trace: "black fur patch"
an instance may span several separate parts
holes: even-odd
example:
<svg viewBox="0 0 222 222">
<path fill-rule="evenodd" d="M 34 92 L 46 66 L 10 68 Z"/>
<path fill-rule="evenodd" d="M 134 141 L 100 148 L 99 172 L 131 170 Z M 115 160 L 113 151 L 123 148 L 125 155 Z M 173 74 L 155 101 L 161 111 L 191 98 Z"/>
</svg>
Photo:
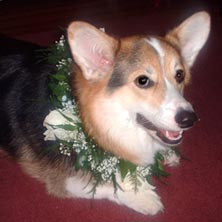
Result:
<svg viewBox="0 0 222 222">
<path fill-rule="evenodd" d="M 116 57 L 116 62 L 114 67 L 113 72 L 108 83 L 108 89 L 112 90 L 120 87 L 126 84 L 128 77 L 131 73 L 133 70 L 134 72 L 140 61 L 140 52 L 145 42 L 140 39 L 133 44 L 131 49 L 127 49 L 129 50 L 126 52 L 119 52 Z"/>
<path fill-rule="evenodd" d="M 123 86 L 126 82 L 126 77 L 124 75 L 124 71 L 122 66 L 117 63 L 114 67 L 114 69 L 110 79 L 108 83 L 108 87 L 109 89 L 113 89 Z"/>
<path fill-rule="evenodd" d="M 19 153 L 18 148 L 25 146 L 30 148 L 38 157 L 49 156 L 55 160 L 61 156 L 57 151 L 53 152 L 48 152 L 49 143 L 44 141 L 44 137 L 43 132 L 46 130 L 43 126 L 43 122 L 50 109 L 48 86 L 48 75 L 51 71 L 51 67 L 44 62 L 38 62 L 40 59 L 40 55 L 38 50 L 43 48 L 36 45 L 23 42 L 7 38 L 3 36 L 4 37 L 0 37 L 0 116 L 0 147 L 16 158 Z"/>
</svg>

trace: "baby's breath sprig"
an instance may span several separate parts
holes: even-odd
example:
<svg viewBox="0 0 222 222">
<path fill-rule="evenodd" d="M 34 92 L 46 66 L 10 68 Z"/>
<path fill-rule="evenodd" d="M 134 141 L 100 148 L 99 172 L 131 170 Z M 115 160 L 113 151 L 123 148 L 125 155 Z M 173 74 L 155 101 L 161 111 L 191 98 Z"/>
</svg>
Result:
<svg viewBox="0 0 222 222">
<path fill-rule="evenodd" d="M 157 153 L 154 164 L 146 166 L 137 166 L 129 162 L 119 158 L 107 152 L 100 148 L 93 138 L 90 138 L 85 132 L 79 115 L 77 103 L 76 103 L 71 94 L 70 82 L 70 73 L 72 60 L 69 51 L 68 45 L 63 35 L 56 43 L 48 49 L 48 62 L 53 65 L 54 68 L 49 80 L 49 88 L 51 92 L 51 101 L 55 109 L 51 111 L 45 119 L 43 124 L 47 129 L 44 134 L 45 136 L 45 140 L 54 140 L 58 144 L 57 148 L 60 153 L 68 158 L 74 153 L 75 153 L 77 157 L 74 166 L 76 170 L 80 170 L 90 172 L 95 183 L 95 190 L 97 185 L 105 183 L 113 183 L 114 189 L 118 189 L 117 179 L 117 175 L 120 175 L 122 179 L 129 178 L 133 185 L 136 192 L 138 186 L 140 186 L 140 180 L 150 182 L 151 176 L 167 176 L 168 174 L 162 168 L 163 157 L 161 153 Z"/>
</svg>

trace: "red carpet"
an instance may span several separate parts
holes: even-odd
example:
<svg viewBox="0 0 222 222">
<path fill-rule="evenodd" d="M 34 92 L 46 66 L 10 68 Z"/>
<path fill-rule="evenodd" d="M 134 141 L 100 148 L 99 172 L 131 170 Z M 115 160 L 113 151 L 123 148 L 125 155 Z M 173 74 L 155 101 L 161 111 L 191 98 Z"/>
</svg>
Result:
<svg viewBox="0 0 222 222">
<path fill-rule="evenodd" d="M 23 173 L 17 164 L 4 155 L 0 154 L 0 221 L 5 222 L 69 222 L 73 221 L 78 222 L 84 221 L 91 222 L 143 222 L 147 221 L 156 222 L 222 222 L 222 122 L 221 118 L 222 110 L 222 102 L 221 104 L 222 93 L 222 19 L 217 8 L 210 8 L 210 12 L 212 17 L 212 28 L 209 40 L 200 54 L 192 70 L 192 74 L 193 78 L 192 83 L 186 90 L 186 95 L 193 104 L 200 118 L 200 120 L 193 129 L 186 133 L 181 148 L 182 154 L 190 160 L 188 161 L 183 160 L 178 167 L 171 169 L 167 169 L 172 175 L 164 181 L 166 184 L 156 181 L 157 192 L 161 195 L 165 208 L 164 212 L 155 216 L 143 216 L 124 207 L 121 207 L 107 201 L 72 200 L 63 200 L 47 195 L 44 186 Z M 141 15 L 134 15 L 127 17 L 121 16 L 108 19 L 94 21 L 92 18 L 90 21 L 106 27 L 106 31 L 117 36 L 123 36 L 131 34 L 146 33 L 154 33 L 161 34 L 178 24 L 185 15 L 190 15 L 192 11 L 197 10 L 188 8 L 178 10 L 167 8 L 167 10 L 159 9 L 155 9 Z M 54 29 L 49 31 L 25 33 L 21 34 L 17 33 L 13 36 L 41 44 L 46 45 L 53 42 L 56 38 L 54 34 Z"/>
</svg>

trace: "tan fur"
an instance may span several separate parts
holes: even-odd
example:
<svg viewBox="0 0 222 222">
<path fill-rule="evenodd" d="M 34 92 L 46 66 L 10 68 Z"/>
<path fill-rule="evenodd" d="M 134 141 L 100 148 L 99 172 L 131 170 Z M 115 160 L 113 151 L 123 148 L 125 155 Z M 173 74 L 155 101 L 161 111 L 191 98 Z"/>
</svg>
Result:
<svg viewBox="0 0 222 222">
<path fill-rule="evenodd" d="M 73 80 L 75 85 L 76 93 L 77 95 L 81 118 L 83 122 L 85 130 L 91 137 L 96 138 L 97 143 L 104 149 L 113 153 L 118 156 L 122 157 L 122 158 L 130 160 L 135 163 L 138 163 L 138 161 L 133 153 L 129 153 L 118 144 L 115 144 L 109 136 L 108 138 L 102 127 L 96 123 L 100 117 L 94 114 L 94 105 L 97 101 L 99 96 L 105 96 L 106 86 L 108 81 L 108 77 L 99 82 L 90 82 L 85 80 L 80 72 L 78 72 L 78 69 L 75 69 L 76 74 L 76 78 Z"/>
<path fill-rule="evenodd" d="M 48 193 L 49 193 L 61 198 L 69 197 L 69 196 L 65 188 L 65 179 L 76 174 L 76 172 L 63 158 L 63 160 L 59 159 L 57 162 L 51 163 L 45 158 L 40 159 L 35 156 L 35 154 L 30 151 L 31 149 L 25 146 L 21 147 L 19 155 L 19 160 L 18 162 L 24 171 L 32 177 L 36 179 L 41 182 L 45 183 Z"/>
</svg>

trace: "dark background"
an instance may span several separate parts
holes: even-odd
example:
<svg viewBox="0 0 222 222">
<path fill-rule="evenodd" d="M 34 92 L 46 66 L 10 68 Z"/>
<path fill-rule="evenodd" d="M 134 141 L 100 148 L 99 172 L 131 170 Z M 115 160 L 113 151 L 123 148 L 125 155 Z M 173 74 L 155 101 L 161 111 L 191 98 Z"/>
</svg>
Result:
<svg viewBox="0 0 222 222">
<path fill-rule="evenodd" d="M 143 32 L 150 32 L 150 27 L 152 28 L 152 24 L 162 27 L 164 25 L 166 19 L 173 18 L 173 20 L 178 21 L 196 11 L 204 9 L 216 12 L 220 11 L 222 8 L 222 4 L 220 0 L 133 0 L 126 1 L 122 0 L 54 0 L 56 1 L 48 0 L 0 0 L 0 31 L 9 35 L 18 36 L 26 34 L 54 31 L 58 31 L 58 27 L 62 28 L 66 28 L 69 22 L 75 20 L 82 20 L 92 22 L 96 25 L 111 24 L 111 28 L 107 27 L 117 34 L 125 34 L 127 32 L 134 32 L 135 29 L 139 29 Z M 144 30 L 142 25 L 138 24 L 133 26 L 128 21 L 128 25 L 123 27 L 121 23 L 125 22 L 134 17 L 139 18 L 143 16 L 152 16 L 147 22 L 147 30 Z M 120 24 L 117 27 L 112 25 L 115 22 Z M 171 27 L 168 20 L 168 26 L 164 29 Z M 154 20 L 157 22 L 162 21 L 157 25 Z"/>
</svg>

